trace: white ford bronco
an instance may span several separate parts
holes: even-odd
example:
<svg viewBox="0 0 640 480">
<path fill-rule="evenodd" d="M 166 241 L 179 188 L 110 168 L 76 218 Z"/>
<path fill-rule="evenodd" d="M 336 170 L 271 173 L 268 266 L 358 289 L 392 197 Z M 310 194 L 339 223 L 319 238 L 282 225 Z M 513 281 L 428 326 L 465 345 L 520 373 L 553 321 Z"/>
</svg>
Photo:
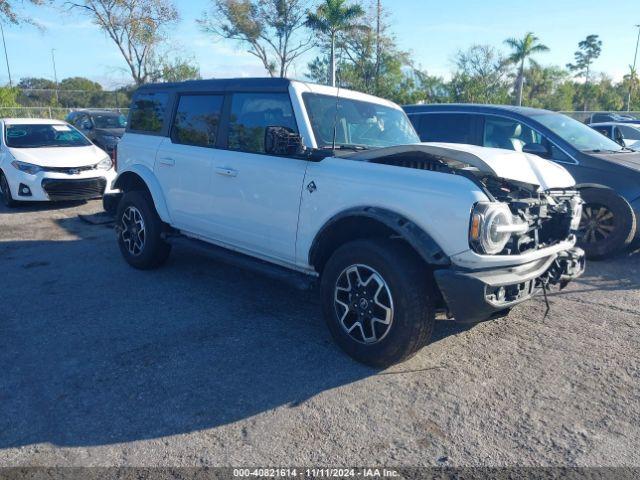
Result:
<svg viewBox="0 0 640 480">
<path fill-rule="evenodd" d="M 574 180 L 563 167 L 533 155 L 465 145 L 422 144 L 401 107 L 370 95 L 284 79 L 236 79 L 145 85 L 134 94 L 127 131 L 118 147 L 118 175 L 113 186 L 121 191 L 116 219 L 119 247 L 128 264 L 141 269 L 158 268 L 168 257 L 172 242 L 190 240 L 264 273 L 285 274 L 305 280 L 304 285 L 318 283 L 326 322 L 337 343 L 356 360 L 384 367 L 407 358 L 428 343 L 437 315 L 463 322 L 478 322 L 506 314 L 515 305 L 554 285 L 564 286 L 584 271 L 584 253 L 575 246 L 575 233 L 581 217 L 581 200 L 573 188 Z"/>
</svg>

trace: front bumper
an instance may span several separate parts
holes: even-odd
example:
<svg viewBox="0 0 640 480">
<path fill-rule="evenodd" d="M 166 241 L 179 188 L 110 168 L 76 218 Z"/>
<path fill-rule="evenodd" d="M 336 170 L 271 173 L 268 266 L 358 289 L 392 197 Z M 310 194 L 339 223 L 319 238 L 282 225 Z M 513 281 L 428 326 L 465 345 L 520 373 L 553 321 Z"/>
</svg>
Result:
<svg viewBox="0 0 640 480">
<path fill-rule="evenodd" d="M 559 285 L 561 289 L 584 273 L 585 265 L 585 254 L 581 248 L 572 248 L 542 259 L 518 266 L 480 271 L 469 271 L 452 268 L 434 271 L 434 276 L 450 314 L 458 321 L 468 323 L 484 321 L 529 299 L 541 291 L 544 285 Z"/>
<path fill-rule="evenodd" d="M 48 201 L 85 200 L 100 197 L 104 194 L 117 192 L 111 187 L 116 175 L 115 168 L 108 171 L 96 170 L 84 171 L 73 175 L 57 172 L 44 171 L 33 175 L 18 171 L 10 171 L 7 179 L 14 199 L 20 201 Z M 24 187 L 28 188 L 28 194 L 24 195 Z"/>
</svg>

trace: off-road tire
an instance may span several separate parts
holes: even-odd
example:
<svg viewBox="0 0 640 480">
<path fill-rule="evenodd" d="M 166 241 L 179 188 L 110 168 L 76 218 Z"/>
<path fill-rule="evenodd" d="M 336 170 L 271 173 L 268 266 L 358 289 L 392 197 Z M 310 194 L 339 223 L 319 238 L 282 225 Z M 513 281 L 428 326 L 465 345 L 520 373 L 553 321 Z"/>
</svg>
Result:
<svg viewBox="0 0 640 480">
<path fill-rule="evenodd" d="M 587 188 L 579 190 L 585 203 L 583 207 L 583 216 L 578 237 L 578 246 L 585 250 L 587 258 L 594 260 L 602 259 L 610 256 L 627 247 L 632 241 L 636 233 L 636 218 L 632 208 L 626 200 L 618 195 L 612 190 L 600 188 Z M 607 223 L 592 234 L 588 226 L 598 215 L 602 207 L 607 210 L 602 216 Z M 602 232 L 607 232 L 608 236 L 604 237 Z M 614 216 L 610 217 L 609 212 Z M 612 228 L 614 229 L 608 232 Z"/>
<path fill-rule="evenodd" d="M 326 264 L 321 276 L 321 296 L 324 314 L 329 330 L 337 343 L 345 352 L 358 361 L 371 366 L 383 368 L 408 359 L 427 343 L 432 335 L 435 319 L 433 284 L 423 261 L 403 242 L 384 239 L 372 239 L 368 240 L 357 240 L 344 245 L 336 250 Z M 380 340 L 372 344 L 363 343 L 353 338 L 342 325 L 339 316 L 345 309 L 338 313 L 339 307 L 335 304 L 336 287 L 345 270 L 354 265 L 364 265 L 378 273 L 387 284 L 391 293 L 393 308 L 393 319 L 387 332 Z"/>
<path fill-rule="evenodd" d="M 0 197 L 2 197 L 2 201 L 4 205 L 8 208 L 13 208 L 17 206 L 17 202 L 13 199 L 8 182 L 2 171 L 0 171 Z"/>
<path fill-rule="evenodd" d="M 118 244 L 121 252 L 128 264 L 137 269 L 146 270 L 157 268 L 164 264 L 170 254 L 171 246 L 162 237 L 165 226 L 156 211 L 152 200 L 147 192 L 135 190 L 125 193 L 118 206 L 116 217 L 116 230 L 118 234 Z M 143 245 L 139 252 L 132 253 L 130 249 L 131 243 L 126 242 L 125 231 L 127 222 L 125 215 L 130 219 L 135 212 L 139 213 L 142 219 L 145 231 Z"/>
</svg>

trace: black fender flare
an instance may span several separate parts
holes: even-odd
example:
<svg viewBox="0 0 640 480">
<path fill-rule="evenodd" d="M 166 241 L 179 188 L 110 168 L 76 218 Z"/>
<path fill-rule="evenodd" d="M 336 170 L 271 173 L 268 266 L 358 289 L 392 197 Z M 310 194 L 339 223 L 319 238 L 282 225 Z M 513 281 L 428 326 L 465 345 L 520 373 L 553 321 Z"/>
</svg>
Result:
<svg viewBox="0 0 640 480">
<path fill-rule="evenodd" d="M 323 225 L 314 238 L 309 253 L 309 264 L 315 266 L 321 251 L 322 242 L 328 232 L 338 223 L 349 218 L 364 218 L 378 222 L 394 232 L 403 239 L 424 259 L 427 264 L 435 266 L 447 266 L 451 263 L 449 258 L 433 238 L 426 232 L 414 223 L 396 212 L 376 207 L 354 207 L 341 212 L 334 216 Z"/>
</svg>

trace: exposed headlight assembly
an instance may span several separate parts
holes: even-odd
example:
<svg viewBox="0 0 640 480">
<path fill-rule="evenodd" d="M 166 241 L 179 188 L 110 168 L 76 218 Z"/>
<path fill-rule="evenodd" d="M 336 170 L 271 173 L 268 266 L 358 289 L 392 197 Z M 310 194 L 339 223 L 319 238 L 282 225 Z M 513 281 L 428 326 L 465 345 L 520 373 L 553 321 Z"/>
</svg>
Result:
<svg viewBox="0 0 640 480">
<path fill-rule="evenodd" d="M 10 163 L 13 167 L 27 174 L 34 175 L 43 170 L 42 167 L 28 163 L 15 160 Z"/>
<path fill-rule="evenodd" d="M 105 157 L 102 161 L 97 164 L 97 168 L 103 170 L 109 170 L 113 167 L 113 163 L 111 159 L 109 157 Z"/>
<path fill-rule="evenodd" d="M 523 222 L 516 222 L 507 204 L 495 202 L 480 202 L 475 205 L 472 214 L 469 235 L 470 244 L 475 251 L 479 253 L 493 255 L 497 254 L 503 251 L 513 234 L 525 234 L 528 230 L 528 225 Z"/>
</svg>

